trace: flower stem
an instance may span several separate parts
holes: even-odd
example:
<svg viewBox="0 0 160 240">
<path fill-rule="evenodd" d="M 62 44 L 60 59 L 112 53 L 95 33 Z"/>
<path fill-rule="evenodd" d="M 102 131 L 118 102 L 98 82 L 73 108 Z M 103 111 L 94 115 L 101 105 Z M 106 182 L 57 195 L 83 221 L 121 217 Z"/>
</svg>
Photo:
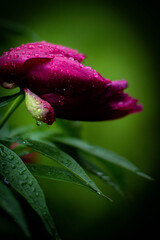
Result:
<svg viewBox="0 0 160 240">
<path fill-rule="evenodd" d="M 24 93 L 21 93 L 14 101 L 11 105 L 7 111 L 4 115 L 0 122 L 0 129 L 2 128 L 12 114 L 22 102 L 23 101 L 25 96 L 24 97 Z"/>
</svg>

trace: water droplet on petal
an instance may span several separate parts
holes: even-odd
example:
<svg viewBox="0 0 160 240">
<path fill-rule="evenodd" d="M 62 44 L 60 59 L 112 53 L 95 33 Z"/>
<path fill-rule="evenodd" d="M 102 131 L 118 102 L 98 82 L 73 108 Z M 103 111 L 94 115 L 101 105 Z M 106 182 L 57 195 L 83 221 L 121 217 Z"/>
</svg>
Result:
<svg viewBox="0 0 160 240">
<path fill-rule="evenodd" d="M 35 57 L 40 57 L 40 55 L 36 53 L 35 54 L 34 53 Z"/>
<path fill-rule="evenodd" d="M 18 54 L 14 54 L 13 56 L 14 58 L 18 58 L 20 56 Z"/>
<path fill-rule="evenodd" d="M 33 45 L 29 45 L 28 48 L 30 49 L 34 49 L 36 47 Z"/>
</svg>

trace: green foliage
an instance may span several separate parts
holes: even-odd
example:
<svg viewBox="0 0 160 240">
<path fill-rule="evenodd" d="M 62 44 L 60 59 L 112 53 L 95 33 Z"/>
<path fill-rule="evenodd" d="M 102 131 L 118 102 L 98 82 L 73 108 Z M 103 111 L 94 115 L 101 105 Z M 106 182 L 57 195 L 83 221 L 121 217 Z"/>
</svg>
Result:
<svg viewBox="0 0 160 240">
<path fill-rule="evenodd" d="M 0 182 L 0 206 L 14 219 L 24 232 L 26 236 L 30 237 L 30 232 L 29 232 L 25 217 L 24 216 L 23 212 L 20 205 L 18 201 L 14 196 L 11 190 L 1 181 Z"/>
<path fill-rule="evenodd" d="M 55 137 L 54 136 L 53 141 L 62 143 L 79 149 L 97 157 L 107 165 L 107 162 L 126 169 L 141 176 L 146 178 L 150 180 L 154 180 L 151 177 L 146 174 L 141 172 L 138 167 L 137 167 L 132 163 L 125 158 L 109 150 L 101 148 L 101 147 L 89 144 L 81 140 L 75 138 L 67 137 Z"/>
<path fill-rule="evenodd" d="M 46 205 L 45 198 L 42 190 L 37 181 L 30 172 L 27 168 L 26 166 L 16 153 L 9 149 L 5 146 L 2 144 L 0 144 L 0 173 L 3 177 L 7 179 L 13 188 L 17 190 L 28 202 L 33 209 L 38 213 L 44 223 L 45 226 L 49 233 L 54 236 L 58 238 L 55 239 L 59 239 L 55 229 L 55 227 L 51 216 Z"/>
<path fill-rule="evenodd" d="M 3 107 L 8 104 L 12 101 L 16 99 L 21 93 L 22 92 L 18 92 L 18 93 L 12 95 L 1 97 L 0 98 L 0 107 Z"/>
</svg>

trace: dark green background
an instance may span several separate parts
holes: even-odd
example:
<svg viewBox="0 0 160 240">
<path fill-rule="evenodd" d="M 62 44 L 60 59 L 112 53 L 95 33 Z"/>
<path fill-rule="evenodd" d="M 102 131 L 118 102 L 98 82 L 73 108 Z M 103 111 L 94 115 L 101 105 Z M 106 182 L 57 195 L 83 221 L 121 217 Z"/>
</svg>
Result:
<svg viewBox="0 0 160 240">
<path fill-rule="evenodd" d="M 126 79 L 129 84 L 128 92 L 144 105 L 144 109 L 142 113 L 129 116 L 119 120 L 105 122 L 83 123 L 83 138 L 88 141 L 119 153 L 134 163 L 142 170 L 155 178 L 157 182 L 150 182 L 125 171 L 121 171 L 123 188 L 126 195 L 125 200 L 95 177 L 94 179 L 104 192 L 114 199 L 113 205 L 92 193 L 70 184 L 47 181 L 39 181 L 46 195 L 46 200 L 63 240 L 100 239 L 134 239 L 142 233 L 142 237 L 150 236 L 153 240 L 158 232 L 156 225 L 159 213 L 159 171 L 160 167 L 159 160 L 159 87 L 159 15 L 158 8 L 154 2 L 136 1 L 61 1 L 24 1 L 6 1 L 1 3 L 0 28 L 1 32 L 0 39 L 0 51 L 2 52 L 18 45 L 32 41 L 45 40 L 52 43 L 64 45 L 79 50 L 87 55 L 85 63 L 98 71 L 105 77 L 111 80 Z M 0 236 L 21 239 L 24 235 L 5 213 L 1 210 L 0 222 Z M 35 240 L 38 232 L 45 238 L 49 238 L 37 216 L 21 198 L 27 218 Z M 10 120 L 12 127 L 26 124 L 35 123 L 23 104 L 14 114 Z M 5 91 L 0 88 L 0 95 L 9 94 L 9 91 Z"/>
</svg>

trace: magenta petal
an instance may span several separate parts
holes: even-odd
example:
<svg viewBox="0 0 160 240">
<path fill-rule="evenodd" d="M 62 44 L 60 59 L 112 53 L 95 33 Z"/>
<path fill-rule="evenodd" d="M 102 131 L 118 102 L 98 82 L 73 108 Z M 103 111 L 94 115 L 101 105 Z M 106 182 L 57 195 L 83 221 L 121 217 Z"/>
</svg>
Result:
<svg viewBox="0 0 160 240">
<path fill-rule="evenodd" d="M 97 72 L 89 67 L 86 67 L 80 63 L 67 58 L 63 57 L 56 56 L 56 57 L 48 62 L 40 64 L 33 65 L 28 72 L 27 77 L 27 86 L 35 92 L 38 93 L 48 93 L 52 91 L 55 92 L 57 91 L 62 93 L 64 92 L 68 94 L 76 94 L 81 93 L 81 94 L 89 89 L 96 88 L 105 88 L 112 82 L 102 77 L 98 72 Z"/>
<path fill-rule="evenodd" d="M 43 58 L 51 59 L 55 57 L 56 56 L 62 56 L 76 60 L 80 62 L 85 58 L 85 55 L 77 52 L 77 50 L 74 50 L 60 45 L 50 44 L 52 43 L 47 43 L 44 41 L 40 42 L 39 42 L 23 44 L 20 46 L 15 48 L 11 48 L 10 51 L 4 53 L 0 58 L 0 79 L 2 79 L 6 81 L 6 82 L 10 82 L 17 83 L 18 79 L 22 77 L 21 76 L 24 71 L 23 66 L 25 62 L 29 59 L 36 58 Z"/>
<path fill-rule="evenodd" d="M 72 49 L 58 45 L 48 43 L 42 42 L 28 43 L 3 54 L 0 58 L 0 83 L 3 87 L 10 88 L 17 84 L 22 89 L 31 89 L 26 91 L 26 94 L 31 95 L 38 99 L 40 98 L 42 104 L 39 111 L 42 110 L 42 115 L 38 115 L 38 112 L 34 112 L 31 101 L 27 106 L 33 117 L 47 122 L 47 124 L 52 124 L 56 117 L 73 120 L 94 121 L 110 120 L 120 118 L 129 114 L 142 111 L 142 105 L 138 105 L 138 100 L 134 99 L 124 92 L 128 85 L 127 81 L 123 80 L 119 81 L 111 81 L 103 77 L 95 70 L 80 63 L 84 58 L 85 56 Z"/>
</svg>

